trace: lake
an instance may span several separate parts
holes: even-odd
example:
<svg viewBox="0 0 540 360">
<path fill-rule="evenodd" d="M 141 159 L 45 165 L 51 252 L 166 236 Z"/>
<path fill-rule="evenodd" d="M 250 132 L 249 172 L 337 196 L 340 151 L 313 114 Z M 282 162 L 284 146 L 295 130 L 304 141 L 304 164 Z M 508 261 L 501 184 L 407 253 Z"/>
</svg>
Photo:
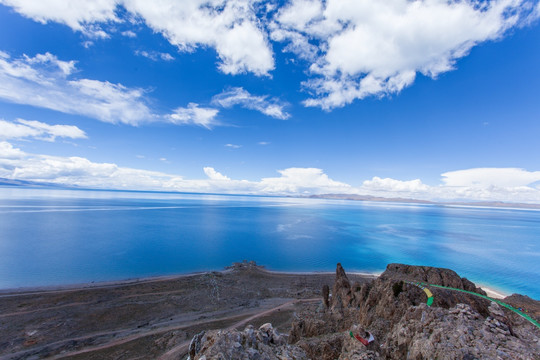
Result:
<svg viewBox="0 0 540 360">
<path fill-rule="evenodd" d="M 347 271 L 380 273 L 390 263 L 394 262 L 450 268 L 473 281 L 509 294 L 515 291 L 540 300 L 540 211 L 532 210 L 309 199 L 244 196 L 25 188 L 0 186 L 0 288 L 28 287 L 105 281 L 223 269 L 235 261 L 253 260 L 271 270 L 299 272 L 314 271 L 334 271 L 337 262 L 341 262 Z"/>
</svg>

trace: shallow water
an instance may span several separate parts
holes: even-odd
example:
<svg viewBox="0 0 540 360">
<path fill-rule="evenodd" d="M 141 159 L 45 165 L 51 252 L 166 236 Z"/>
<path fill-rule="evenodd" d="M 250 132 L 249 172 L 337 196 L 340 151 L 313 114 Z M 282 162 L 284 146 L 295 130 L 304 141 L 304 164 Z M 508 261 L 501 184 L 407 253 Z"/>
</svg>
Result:
<svg viewBox="0 0 540 360">
<path fill-rule="evenodd" d="M 336 262 L 341 262 L 347 271 L 382 272 L 388 263 L 395 262 L 451 268 L 469 279 L 507 293 L 519 292 L 540 300 L 540 211 L 525 210 L 326 200 L 235 196 L 132 192 L 32 189 L 0 186 L 0 288 L 51 285 L 113 280 L 221 269 L 235 261 L 254 260 L 272 270 L 291 271 L 334 271 Z"/>
</svg>

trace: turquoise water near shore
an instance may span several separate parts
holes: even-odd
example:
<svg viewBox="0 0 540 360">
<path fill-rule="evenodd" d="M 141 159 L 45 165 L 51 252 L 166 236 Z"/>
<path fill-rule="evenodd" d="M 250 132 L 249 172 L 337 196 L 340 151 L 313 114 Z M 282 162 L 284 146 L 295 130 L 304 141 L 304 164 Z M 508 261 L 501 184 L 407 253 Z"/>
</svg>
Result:
<svg viewBox="0 0 540 360">
<path fill-rule="evenodd" d="M 242 196 L 48 189 L 0 187 L 0 288 L 55 285 L 115 280 L 223 269 L 234 261 L 254 260 L 272 270 L 281 271 L 333 271 L 337 262 L 341 262 L 347 271 L 382 272 L 387 264 L 393 262 L 450 268 L 473 281 L 507 293 L 518 292 L 540 300 L 540 211 L 516 209 L 461 207 L 390 203 Z"/>
</svg>

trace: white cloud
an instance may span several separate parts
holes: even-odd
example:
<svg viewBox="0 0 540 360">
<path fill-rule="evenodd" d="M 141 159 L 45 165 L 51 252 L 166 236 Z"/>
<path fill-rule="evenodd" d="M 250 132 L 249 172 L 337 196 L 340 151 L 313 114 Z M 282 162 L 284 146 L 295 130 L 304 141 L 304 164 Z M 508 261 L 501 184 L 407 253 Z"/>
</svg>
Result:
<svg viewBox="0 0 540 360">
<path fill-rule="evenodd" d="M 19 149 L 15 148 L 9 143 L 5 141 L 0 141 L 0 161 L 2 158 L 5 162 L 5 160 L 16 159 L 22 158 L 25 154 Z"/>
<path fill-rule="evenodd" d="M 62 61 L 50 53 L 38 54 L 34 57 L 24 56 L 17 59 L 11 59 L 7 53 L 0 52 L 0 98 L 10 102 L 51 109 L 65 113 L 86 116 L 110 123 L 122 123 L 136 126 L 144 123 L 162 121 L 177 124 L 191 124 L 203 126 L 209 128 L 218 124 L 216 117 L 219 111 L 212 108 L 201 108 L 196 104 L 190 103 L 187 108 L 178 107 L 172 114 L 156 114 L 149 108 L 144 89 L 130 88 L 118 84 L 90 79 L 78 79 L 73 76 L 77 71 L 74 61 Z"/>
<path fill-rule="evenodd" d="M 434 78 L 440 74 L 454 69 L 458 60 L 467 55 L 473 47 L 484 42 L 500 38 L 511 28 L 529 25 L 540 17 L 540 7 L 537 0 L 415 0 L 376 1 L 372 0 L 292 0 L 284 5 L 255 0 L 154 0 L 108 0 L 86 1 L 64 0 L 0 0 L 2 4 L 10 6 L 19 13 L 41 23 L 52 21 L 64 24 L 93 38 L 108 37 L 107 29 L 113 30 L 116 23 L 136 19 L 163 36 L 181 51 L 189 52 L 201 48 L 215 48 L 219 59 L 218 68 L 226 74 L 252 73 L 258 76 L 268 76 L 275 66 L 272 48 L 268 39 L 285 43 L 284 51 L 291 52 L 309 63 L 308 80 L 301 84 L 311 95 L 303 104 L 329 110 L 369 96 L 382 96 L 396 93 L 413 84 L 418 73 Z M 173 55 L 163 53 L 141 52 L 142 56 L 170 61 Z M 279 118 L 288 115 L 275 103 L 266 114 Z M 132 37 L 137 34 L 128 29 L 122 35 Z"/>
<path fill-rule="evenodd" d="M 117 1 L 111 0 L 96 0 L 88 1 L 66 0 L 0 0 L 1 4 L 13 7 L 19 13 L 38 22 L 45 24 L 50 21 L 56 22 L 67 25 L 75 31 L 80 31 L 91 37 L 104 38 L 109 36 L 99 27 L 98 23 L 103 22 L 115 22 L 119 21 L 115 14 L 117 5 Z"/>
<path fill-rule="evenodd" d="M 269 26 L 272 30 L 270 34 L 272 40 L 280 42 L 288 42 L 288 44 L 284 47 L 283 52 L 290 52 L 294 54 L 299 58 L 305 60 L 312 61 L 312 62 L 316 60 L 319 51 L 318 47 L 310 43 L 308 38 L 299 33 L 294 31 L 290 31 L 279 28 L 274 22 Z"/>
<path fill-rule="evenodd" d="M 224 146 L 232 149 L 238 149 L 242 147 L 242 145 L 233 144 L 227 143 L 229 144 L 225 144 Z"/>
<path fill-rule="evenodd" d="M 147 52 L 149 51 L 144 51 L 136 50 L 135 53 L 136 55 L 145 57 L 153 61 L 163 60 L 164 61 L 171 61 L 175 59 L 173 56 L 168 53 L 165 53 L 153 51 Z"/>
<path fill-rule="evenodd" d="M 531 172 L 518 168 L 474 168 L 472 169 L 462 170 L 447 172 L 442 174 L 444 184 L 448 186 L 473 187 L 483 187 L 481 188 L 497 187 L 502 188 L 527 186 L 536 182 L 540 181 L 540 171 Z"/>
<path fill-rule="evenodd" d="M 370 191 L 385 191 L 395 193 L 393 194 L 405 193 L 409 196 L 414 193 L 421 193 L 429 191 L 429 186 L 422 183 L 420 179 L 418 179 L 407 181 L 403 181 L 387 178 L 374 177 L 370 180 L 364 181 L 361 188 Z"/>
<path fill-rule="evenodd" d="M 221 63 L 217 67 L 226 74 L 236 74 L 250 72 L 259 75 L 267 75 L 274 67 L 273 54 L 261 21 L 256 16 L 253 1 L 247 0 L 214 1 L 202 0 L 177 1 L 173 0 L 155 0 L 151 2 L 144 0 L 107 0 L 87 1 L 65 0 L 0 0 L 2 4 L 13 7 L 19 13 L 41 23 L 52 21 L 64 24 L 91 37 L 100 38 L 109 36 L 100 26 L 113 22 L 121 21 L 115 13 L 117 6 L 123 6 L 131 16 L 137 16 L 156 32 L 160 33 L 173 45 L 177 46 L 182 51 L 191 51 L 200 46 L 215 48 Z M 131 33 L 125 32 L 125 36 L 131 36 Z"/>
<path fill-rule="evenodd" d="M 262 141 L 258 142 L 258 146 L 259 145 L 263 146 L 268 145 L 272 143 L 265 141 Z"/>
<path fill-rule="evenodd" d="M 168 190 L 188 192 L 201 192 L 268 195 L 303 195 L 336 193 L 353 194 L 361 194 L 393 198 L 397 197 L 441 201 L 497 201 L 535 203 L 540 204 L 539 171 L 532 172 L 520 169 L 471 169 L 445 173 L 442 184 L 435 186 L 424 185 L 419 179 L 405 181 L 378 177 L 363 182 L 362 186 L 356 188 L 348 184 L 331 179 L 322 169 L 312 168 L 290 168 L 278 171 L 281 176 L 265 178 L 258 181 L 235 180 L 217 171 L 212 167 L 205 167 L 203 170 L 207 177 L 203 179 L 186 179 L 179 175 L 123 167 L 108 163 L 95 163 L 87 159 L 78 157 L 63 157 L 25 153 L 5 141 L 0 141 L 0 178 L 48 182 L 60 184 L 99 188 L 149 190 Z M 497 178 L 487 179 L 490 174 Z"/>
<path fill-rule="evenodd" d="M 173 56 L 168 53 L 159 53 L 159 56 L 162 60 L 167 61 L 171 61 L 175 59 Z"/>
<path fill-rule="evenodd" d="M 182 125 L 192 124 L 202 126 L 209 129 L 218 124 L 216 117 L 219 112 L 219 110 L 211 108 L 200 108 L 198 104 L 194 103 L 189 103 L 187 107 L 180 107 L 174 110 L 172 114 L 165 116 L 171 123 Z"/>
<path fill-rule="evenodd" d="M 28 105 L 50 109 L 70 114 L 82 115 L 98 119 L 105 122 L 137 125 L 143 122 L 152 121 L 155 117 L 146 104 L 143 90 L 135 88 L 128 88 L 120 84 L 114 84 L 109 82 L 89 79 L 79 79 L 72 77 L 76 70 L 74 61 L 63 61 L 49 53 L 37 55 L 33 57 L 24 56 L 17 59 L 11 59 L 5 52 L 0 55 L 0 98 L 10 102 Z"/>
<path fill-rule="evenodd" d="M 69 125 L 50 125 L 39 121 L 31 120 L 17 119 L 16 122 L 10 122 L 0 119 L 0 139 L 14 139 L 33 138 L 48 141 L 54 141 L 57 137 L 61 137 L 75 139 L 87 138 L 85 132 L 75 126 Z"/>
<path fill-rule="evenodd" d="M 267 178 L 258 181 L 234 180 L 210 167 L 204 167 L 204 172 L 208 178 L 188 180 L 179 175 L 121 167 L 115 164 L 105 163 L 94 163 L 87 159 L 78 157 L 64 157 L 30 154 L 13 147 L 10 143 L 4 141 L 0 143 L 0 177 L 5 178 L 100 188 L 151 190 L 171 190 L 193 192 L 214 192 L 248 194 L 262 194 L 285 195 L 336 192 L 340 190 L 351 190 L 350 186 L 331 179 L 319 169 L 312 169 L 292 168 L 279 171 L 281 177 Z"/>
<path fill-rule="evenodd" d="M 263 178 L 259 184 L 260 188 L 260 192 L 271 194 L 313 194 L 336 193 L 351 193 L 356 191 L 350 185 L 330 179 L 321 169 L 313 168 L 291 168 L 277 171 L 282 175 L 280 177 L 268 178 Z"/>
<path fill-rule="evenodd" d="M 303 84 L 315 96 L 305 102 L 305 106 L 316 106 L 326 109 L 343 106 L 357 99 L 372 95 L 382 95 L 396 93 L 413 83 L 417 72 L 436 79 L 438 74 L 454 69 L 456 61 L 467 54 L 476 44 L 499 38 L 510 28 L 522 21 L 531 13 L 528 0 L 496 0 L 488 2 L 432 0 L 416 1 L 400 0 L 388 1 L 352 0 L 293 0 L 286 6 L 280 9 L 271 27 L 273 40 L 290 42 L 290 50 L 307 59 L 314 59 L 310 69 L 313 77 Z M 320 54 L 315 60 L 313 46 L 318 46 Z"/>
<path fill-rule="evenodd" d="M 126 31 L 121 32 L 121 36 L 122 35 L 126 37 L 133 38 L 137 37 L 137 34 L 134 32 L 130 30 L 126 30 Z"/>
<path fill-rule="evenodd" d="M 284 111 L 286 104 L 282 103 L 276 98 L 268 98 L 268 96 L 256 96 L 252 95 L 247 91 L 240 87 L 235 87 L 221 93 L 213 97 L 212 102 L 214 104 L 225 108 L 229 108 L 234 106 L 239 105 L 245 108 L 258 111 L 268 116 L 284 120 L 290 117 L 290 114 Z"/>
<path fill-rule="evenodd" d="M 191 51 L 199 46 L 212 47 L 217 51 L 220 62 L 218 66 L 221 71 L 227 74 L 236 74 L 248 72 L 258 75 L 267 75 L 274 67 L 273 55 L 265 33 L 255 14 L 252 2 L 247 0 L 216 1 L 196 0 L 187 1 L 159 0 L 151 2 L 143 0 L 124 0 L 123 4 L 127 10 L 138 15 L 153 30 L 162 34 L 172 44 L 176 46 L 182 51 Z"/>
<path fill-rule="evenodd" d="M 362 194 L 387 197 L 397 197 L 441 201 L 500 201 L 509 202 L 540 203 L 540 187 L 538 183 L 540 179 L 540 171 L 530 171 L 514 168 L 472 168 L 474 169 L 461 170 L 443 173 L 442 184 L 435 186 L 424 185 L 420 179 L 404 181 L 387 178 L 383 179 L 375 177 L 371 180 L 364 181 L 362 185 L 358 190 Z"/>
<path fill-rule="evenodd" d="M 232 180 L 228 177 L 216 171 L 214 168 L 210 167 L 204 167 L 203 169 L 205 174 L 207 175 L 209 179 L 214 180 L 225 181 L 229 181 Z"/>
</svg>

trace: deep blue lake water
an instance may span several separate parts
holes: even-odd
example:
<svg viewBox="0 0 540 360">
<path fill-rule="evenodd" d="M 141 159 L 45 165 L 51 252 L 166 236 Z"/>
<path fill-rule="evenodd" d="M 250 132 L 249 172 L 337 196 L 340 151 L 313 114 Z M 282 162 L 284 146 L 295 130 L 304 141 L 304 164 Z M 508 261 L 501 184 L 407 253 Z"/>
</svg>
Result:
<svg viewBox="0 0 540 360">
<path fill-rule="evenodd" d="M 450 268 L 473 281 L 507 293 L 519 292 L 540 300 L 540 211 L 525 210 L 306 199 L 102 191 L 31 189 L 12 187 L 0 187 L 0 288 L 68 284 L 95 281 L 103 281 L 221 269 L 235 261 L 254 260 L 272 270 L 285 271 L 333 271 L 337 262 L 341 262 L 347 271 L 382 272 L 388 263 L 397 262 Z"/>
</svg>

